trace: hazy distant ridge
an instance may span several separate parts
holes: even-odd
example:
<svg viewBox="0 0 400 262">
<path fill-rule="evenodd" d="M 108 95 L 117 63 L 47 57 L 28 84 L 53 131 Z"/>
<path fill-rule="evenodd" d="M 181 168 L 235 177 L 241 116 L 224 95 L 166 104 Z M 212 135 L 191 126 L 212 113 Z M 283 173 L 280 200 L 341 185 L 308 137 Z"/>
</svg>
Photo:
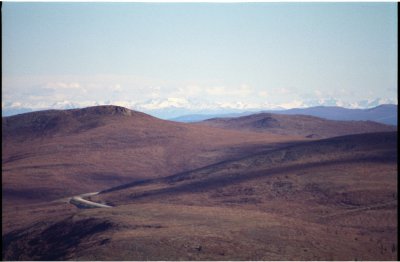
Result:
<svg viewBox="0 0 400 262">
<path fill-rule="evenodd" d="M 334 106 L 320 106 L 305 108 L 298 108 L 283 110 L 263 110 L 259 112 L 266 112 L 279 114 L 294 115 L 298 114 L 314 116 L 331 120 L 344 120 L 348 121 L 352 120 L 359 121 L 367 120 L 397 126 L 397 110 L 398 106 L 393 104 L 386 104 L 368 109 L 352 109 Z M 181 122 L 195 122 L 218 117 L 238 117 L 253 114 L 255 112 L 244 112 L 240 113 L 220 114 L 201 114 L 185 115 L 171 119 L 171 120 Z"/>
</svg>

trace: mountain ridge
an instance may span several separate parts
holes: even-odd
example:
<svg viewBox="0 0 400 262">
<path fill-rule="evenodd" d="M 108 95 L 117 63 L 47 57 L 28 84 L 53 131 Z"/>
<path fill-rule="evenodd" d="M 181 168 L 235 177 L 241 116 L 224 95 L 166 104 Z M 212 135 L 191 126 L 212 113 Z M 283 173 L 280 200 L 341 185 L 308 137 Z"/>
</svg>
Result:
<svg viewBox="0 0 400 262">
<path fill-rule="evenodd" d="M 213 118 L 194 123 L 200 125 L 207 125 L 226 129 L 237 130 L 243 130 L 257 132 L 267 132 L 284 135 L 293 135 L 304 136 L 310 138 L 320 138 L 350 134 L 375 132 L 388 131 L 394 131 L 398 129 L 396 127 L 371 121 L 346 121 L 330 120 L 314 116 L 294 114 L 294 115 L 266 113 L 264 112 L 245 116 L 226 118 Z"/>
<path fill-rule="evenodd" d="M 238 260 L 394 260 L 397 254 L 397 128 L 373 122 L 335 121 L 310 116 L 263 113 L 238 118 L 209 120 L 223 125 L 218 127 L 200 123 L 181 123 L 159 119 L 123 108 L 111 106 L 52 112 L 38 112 L 10 118 L 3 118 L 2 191 L 3 217 L 3 260 Z M 106 205 L 113 208 L 80 209 L 69 202 L 71 197 L 80 195 L 90 202 Z M 374 132 L 376 126 L 387 128 L 388 132 Z M 84 194 L 101 190 L 100 194 Z"/>
<path fill-rule="evenodd" d="M 2 130 L 3 152 L 2 156 L 3 178 L 3 196 L 26 201 L 36 199 L 64 197 L 87 191 L 94 192 L 112 185 L 116 185 L 139 178 L 163 176 L 179 171 L 192 169 L 207 164 L 236 156 L 248 151 L 258 151 L 271 144 L 284 143 L 291 140 L 301 140 L 301 137 L 287 137 L 271 134 L 256 134 L 162 120 L 143 113 L 116 106 L 98 106 L 82 109 L 40 111 L 2 118 Z M 36 187 L 41 187 L 42 194 L 37 194 Z"/>
<path fill-rule="evenodd" d="M 261 110 L 249 112 L 218 114 L 201 114 L 185 115 L 169 119 L 173 121 L 184 122 L 196 122 L 218 117 L 236 117 L 265 112 L 265 113 L 286 114 L 290 115 L 293 114 L 301 114 L 315 116 L 332 120 L 345 120 L 349 121 L 354 120 L 369 120 L 397 126 L 397 110 L 398 106 L 394 104 L 383 104 L 372 108 L 360 109 L 354 109 L 335 106 L 319 106 L 304 108 L 295 108 L 283 110 Z"/>
</svg>

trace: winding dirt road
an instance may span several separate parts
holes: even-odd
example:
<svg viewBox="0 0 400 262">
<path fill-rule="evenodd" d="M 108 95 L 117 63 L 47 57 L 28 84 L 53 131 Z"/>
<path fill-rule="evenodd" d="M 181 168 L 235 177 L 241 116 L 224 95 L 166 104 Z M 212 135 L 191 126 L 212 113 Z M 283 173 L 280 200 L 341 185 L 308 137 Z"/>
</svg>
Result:
<svg viewBox="0 0 400 262">
<path fill-rule="evenodd" d="M 72 197 L 69 199 L 69 203 L 70 203 L 78 207 L 79 208 L 108 208 L 113 207 L 108 205 L 94 202 L 84 199 L 84 197 L 86 197 L 96 195 L 100 193 L 98 192 L 93 192 L 91 193 L 87 193 Z"/>
</svg>

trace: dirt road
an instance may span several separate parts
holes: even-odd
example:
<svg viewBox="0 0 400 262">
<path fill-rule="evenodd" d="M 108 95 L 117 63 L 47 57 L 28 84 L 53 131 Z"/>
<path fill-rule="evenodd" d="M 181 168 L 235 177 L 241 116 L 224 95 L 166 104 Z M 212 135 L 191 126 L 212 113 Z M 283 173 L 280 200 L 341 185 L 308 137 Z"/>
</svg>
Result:
<svg viewBox="0 0 400 262">
<path fill-rule="evenodd" d="M 93 195 L 97 195 L 100 192 L 91 192 L 93 193 L 80 194 L 82 195 L 75 196 L 70 198 L 69 203 L 70 203 L 78 207 L 79 208 L 108 208 L 113 207 L 108 205 L 94 202 L 84 199 L 84 197 L 93 196 Z"/>
</svg>

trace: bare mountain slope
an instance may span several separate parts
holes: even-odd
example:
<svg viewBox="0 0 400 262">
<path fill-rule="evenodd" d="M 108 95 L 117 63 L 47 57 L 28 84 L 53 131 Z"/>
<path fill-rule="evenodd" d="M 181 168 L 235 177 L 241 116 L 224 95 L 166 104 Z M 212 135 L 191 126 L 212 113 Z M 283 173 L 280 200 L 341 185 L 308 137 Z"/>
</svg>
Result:
<svg viewBox="0 0 400 262">
<path fill-rule="evenodd" d="M 341 121 L 329 120 L 311 116 L 301 115 L 288 115 L 264 113 L 250 115 L 234 118 L 216 118 L 198 122 L 198 124 L 222 128 L 226 129 L 259 132 L 266 132 L 278 134 L 302 136 L 310 138 L 322 138 L 352 134 L 389 131 L 397 131 L 396 127 L 369 121 Z"/>
<path fill-rule="evenodd" d="M 208 207 L 210 213 L 217 212 L 214 208 L 243 211 L 242 224 L 236 226 L 253 245 L 254 255 L 247 254 L 246 248 L 242 247 L 228 258 L 234 259 L 235 255 L 249 260 L 262 259 L 267 260 L 276 259 L 297 260 L 318 259 L 343 260 L 357 259 L 368 260 L 383 260 L 394 259 L 397 254 L 397 148 L 397 132 L 377 133 L 352 135 L 302 143 L 266 152 L 254 154 L 234 161 L 229 161 L 151 181 L 143 181 L 139 184 L 119 190 L 110 190 L 94 197 L 95 201 L 103 201 L 120 207 L 159 203 L 166 205 L 179 205 Z M 275 216 L 283 222 L 279 225 L 271 226 L 271 218 L 265 218 L 265 224 L 261 223 L 255 225 L 248 220 L 258 212 Z M 228 229 L 221 233 L 220 241 L 235 243 L 234 233 Z M 205 222 L 207 229 L 223 228 L 227 225 L 222 216 L 218 217 L 212 226 Z M 279 258 L 268 252 L 271 248 L 281 249 Z M 203 240 L 209 252 L 213 252 L 213 244 L 207 245 L 208 240 Z M 285 223 L 286 219 L 294 219 Z"/>
<path fill-rule="evenodd" d="M 136 199 L 145 199 L 153 196 L 159 196 L 164 200 L 168 194 L 174 195 L 182 193 L 192 193 L 210 189 L 213 189 L 247 181 L 260 179 L 274 173 L 299 172 L 303 169 L 318 169 L 330 171 L 330 167 L 351 164 L 360 165 L 370 163 L 394 164 L 397 160 L 397 132 L 384 132 L 352 135 L 300 143 L 264 152 L 251 154 L 242 158 L 214 164 L 194 170 L 180 173 L 166 177 L 153 179 L 141 180 L 128 184 L 105 190 L 95 198 L 105 200 L 114 205 L 120 205 Z M 143 195 L 135 193 L 133 198 L 130 190 L 141 187 L 145 188 L 149 187 L 153 190 L 143 191 Z M 122 202 L 116 201 L 118 197 Z M 116 196 L 114 201 L 111 196 Z"/>
<path fill-rule="evenodd" d="M 249 151 L 264 150 L 266 145 L 271 146 L 299 139 L 295 137 L 287 137 L 271 134 L 258 134 L 226 130 L 210 127 L 178 123 L 158 119 L 142 113 L 115 106 L 99 106 L 89 108 L 59 111 L 55 110 L 27 113 L 2 119 L 2 162 L 3 194 L 3 203 L 8 204 L 10 200 L 22 202 L 53 199 L 83 193 L 96 191 L 141 178 L 160 177 L 199 167 L 241 155 Z"/>
<path fill-rule="evenodd" d="M 40 205 L 30 211 L 13 209 L 10 213 L 19 219 L 5 220 L 6 226 L 21 222 L 19 230 L 8 230 L 3 237 L 3 259 L 20 260 L 40 259 L 107 260 L 111 259 L 124 260 L 395 260 L 397 255 L 397 131 L 336 137 L 317 141 L 307 141 L 263 152 L 248 153 L 245 157 L 223 162 L 161 178 L 147 179 L 111 189 L 90 198 L 94 201 L 112 204 L 113 208 L 75 211 L 70 210 L 61 203 L 46 208 Z M 34 218 L 40 215 L 42 223 L 22 222 L 27 213 Z M 56 216 L 60 209 L 63 216 Z"/>
<path fill-rule="evenodd" d="M 2 169 L 3 208 L 2 212 L 3 246 L 2 260 L 394 260 L 397 255 L 397 132 L 383 132 L 337 136 L 343 133 L 372 132 L 374 128 L 384 131 L 393 130 L 385 126 L 369 122 L 342 122 L 296 116 L 284 118 L 273 115 L 256 115 L 241 119 L 223 121 L 223 128 L 200 124 L 186 124 L 161 120 L 145 114 L 114 106 L 102 106 L 76 110 L 36 112 L 2 119 L 3 140 Z M 66 197 L 102 190 L 100 194 L 86 197 L 90 201 L 111 205 L 112 208 L 81 209 L 69 203 Z M 329 138 L 316 140 L 322 136 L 336 136 Z"/>
</svg>

